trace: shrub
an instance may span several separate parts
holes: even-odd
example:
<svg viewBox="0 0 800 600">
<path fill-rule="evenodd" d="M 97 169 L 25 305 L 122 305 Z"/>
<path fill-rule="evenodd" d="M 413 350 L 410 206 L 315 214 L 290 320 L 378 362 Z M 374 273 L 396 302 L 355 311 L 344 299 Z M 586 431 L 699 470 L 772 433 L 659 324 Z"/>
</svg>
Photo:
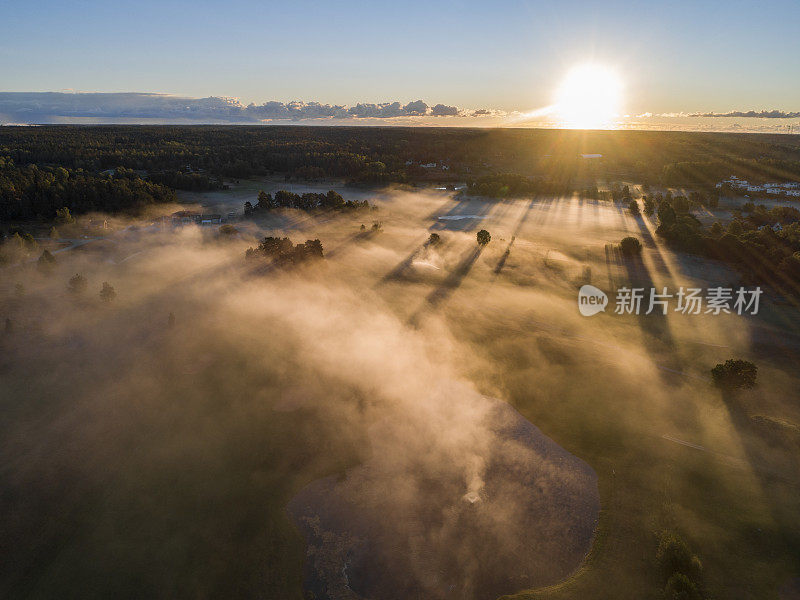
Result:
<svg viewBox="0 0 800 600">
<path fill-rule="evenodd" d="M 114 288 L 107 282 L 103 282 L 101 290 L 99 294 L 100 297 L 103 302 L 110 303 L 116 297 L 116 293 Z"/>
<path fill-rule="evenodd" d="M 642 248 L 642 244 L 636 237 L 629 236 L 622 239 L 620 243 L 620 249 L 623 254 L 627 256 L 632 256 L 637 255 L 641 252 Z"/>
<path fill-rule="evenodd" d="M 757 366 L 751 362 L 739 359 L 729 359 L 723 364 L 717 364 L 711 371 L 713 381 L 716 386 L 723 389 L 751 388 L 755 386 L 757 377 Z"/>
<path fill-rule="evenodd" d="M 75 294 L 79 294 L 84 292 L 88 286 L 88 282 L 86 278 L 79 274 L 77 274 L 72 277 L 69 280 L 67 287 L 69 291 Z"/>
<path fill-rule="evenodd" d="M 485 246 L 491 241 L 491 237 L 490 233 L 486 230 L 481 229 L 476 235 L 477 243 L 481 246 Z"/>
<path fill-rule="evenodd" d="M 702 600 L 702 595 L 695 584 L 685 575 L 681 573 L 674 573 L 668 580 L 663 592 L 665 600 Z"/>
<path fill-rule="evenodd" d="M 39 258 L 37 262 L 37 266 L 41 271 L 46 272 L 50 271 L 57 261 L 50 251 L 45 249 L 42 254 Z"/>
</svg>

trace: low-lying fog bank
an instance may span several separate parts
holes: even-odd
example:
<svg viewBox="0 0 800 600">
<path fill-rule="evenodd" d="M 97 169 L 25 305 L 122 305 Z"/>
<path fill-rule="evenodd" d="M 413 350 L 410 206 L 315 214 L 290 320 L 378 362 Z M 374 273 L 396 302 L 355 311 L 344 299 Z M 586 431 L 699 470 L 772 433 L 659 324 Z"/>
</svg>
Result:
<svg viewBox="0 0 800 600">
<path fill-rule="evenodd" d="M 309 588 L 336 598 L 349 591 L 365 597 L 392 598 L 392 588 L 434 597 L 484 598 L 559 581 L 579 567 L 595 533 L 600 498 L 612 500 L 605 535 L 622 535 L 606 547 L 605 571 L 629 576 L 628 590 L 649 589 L 650 583 L 633 577 L 615 552 L 655 553 L 650 533 L 668 497 L 684 502 L 668 516 L 705 552 L 754 528 L 773 533 L 791 521 L 793 497 L 764 483 L 766 467 L 790 478 L 794 458 L 776 441 L 768 447 L 749 429 L 750 415 L 765 415 L 777 423 L 799 423 L 795 374 L 780 363 L 759 362 L 759 394 L 728 405 L 708 386 L 708 368 L 734 354 L 748 357 L 756 330 L 775 340 L 775 326 L 730 315 L 649 319 L 601 314 L 588 320 L 576 311 L 577 284 L 587 280 L 607 290 L 631 278 L 669 286 L 730 275 L 712 263 L 693 264 L 646 237 L 649 221 L 634 219 L 613 205 L 554 198 L 499 202 L 449 197 L 443 193 L 385 193 L 376 212 L 314 216 L 290 210 L 235 225 L 239 233 L 220 237 L 211 229 L 128 229 L 57 255 L 56 264 L 5 269 L 0 284 L 0 316 L 6 321 L 0 357 L 0 467 L 0 554 L 0 596 L 149 597 L 302 597 L 304 564 Z M 327 259 L 271 272 L 244 260 L 245 249 L 265 235 L 288 236 L 296 243 L 320 238 Z M 633 231 L 645 240 L 644 256 L 635 266 L 607 249 Z M 721 535 L 730 512 L 709 511 L 702 498 L 717 493 L 748 522 Z M 707 578 L 721 581 L 732 570 L 715 554 Z M 475 245 L 480 227 L 493 234 L 486 248 Z M 87 288 L 67 290 L 69 279 L 79 272 Z M 100 300 L 103 281 L 114 287 L 114 299 Z M 439 216 L 479 215 L 483 218 L 439 220 Z M 673 443 L 664 434 L 704 449 Z"/>
</svg>

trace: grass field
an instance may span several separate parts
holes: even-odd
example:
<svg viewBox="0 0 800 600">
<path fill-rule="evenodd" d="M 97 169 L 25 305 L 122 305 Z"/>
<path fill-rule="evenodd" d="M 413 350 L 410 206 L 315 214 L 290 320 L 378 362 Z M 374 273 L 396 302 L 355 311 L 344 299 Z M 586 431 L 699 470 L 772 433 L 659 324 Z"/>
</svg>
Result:
<svg viewBox="0 0 800 600">
<path fill-rule="evenodd" d="M 236 224 L 242 235 L 227 243 L 196 230 L 119 232 L 112 255 L 86 247 L 61 254 L 54 271 L 43 276 L 32 266 L 3 278 L 0 305 L 14 327 L 2 340 L 1 508 L 2 594 L 7 597 L 301 597 L 305 543 L 286 512 L 287 503 L 310 481 L 337 474 L 368 459 L 374 448 L 369 436 L 376 423 L 390 423 L 399 447 L 429 447 L 474 422 L 437 416 L 422 430 L 408 412 L 432 409 L 441 390 L 457 389 L 508 401 L 547 436 L 591 466 L 599 477 L 601 513 L 592 549 L 572 577 L 547 589 L 520 591 L 516 598 L 659 598 L 663 582 L 656 561 L 659 532 L 676 531 L 702 562 L 702 586 L 712 598 L 772 598 L 800 572 L 800 448 L 799 313 L 764 297 L 762 315 L 614 315 L 614 290 L 622 285 L 706 287 L 736 283 L 736 274 L 720 264 L 673 252 L 660 242 L 648 217 L 635 218 L 613 203 L 547 197 L 502 201 L 451 197 L 445 192 L 398 190 L 363 195 L 380 206 L 377 212 L 314 216 L 288 211 Z M 327 257 L 323 264 L 263 275 L 244 265 L 244 249 L 264 234 L 321 240 Z M 710 384 L 710 368 L 731 357 L 750 359 L 760 367 L 758 388 L 724 397 Z M 577 288 L 587 281 L 608 292 L 611 303 L 605 313 L 583 318 L 577 310 Z M 208 207 L 238 206 L 262 186 L 242 181 L 238 190 L 212 194 Z M 625 235 L 637 235 L 645 245 L 641 259 L 624 259 L 615 248 Z M 90 279 L 91 297 L 77 299 L 64 290 L 67 279 L 78 271 Z M 105 307 L 95 299 L 101 281 L 112 282 L 119 297 Z M 484 227 L 493 237 L 484 249 L 475 245 L 475 234 Z M 433 231 L 441 236 L 440 246 L 425 244 Z M 175 327 L 166 327 L 169 312 L 176 314 Z"/>
</svg>

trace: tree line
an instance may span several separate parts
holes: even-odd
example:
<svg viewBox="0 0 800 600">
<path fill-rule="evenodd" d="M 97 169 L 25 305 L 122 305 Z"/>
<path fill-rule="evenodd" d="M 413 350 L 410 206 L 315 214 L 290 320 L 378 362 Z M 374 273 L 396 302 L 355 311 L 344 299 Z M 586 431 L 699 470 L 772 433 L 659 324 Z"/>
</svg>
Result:
<svg viewBox="0 0 800 600">
<path fill-rule="evenodd" d="M 19 165 L 56 166 L 93 173 L 122 168 L 147 173 L 151 181 L 177 189 L 212 189 L 223 178 L 245 178 L 279 173 L 294 178 L 342 178 L 355 183 L 377 183 L 426 181 L 462 181 L 500 173 L 515 173 L 575 187 L 588 180 L 633 180 L 656 184 L 705 188 L 732 174 L 754 181 L 769 180 L 800 181 L 800 136 L 759 134 L 735 134 L 674 132 L 481 129 L 269 126 L 237 127 L 213 126 L 70 126 L 0 127 L 0 155 Z"/>
<path fill-rule="evenodd" d="M 369 209 L 371 204 L 366 200 L 360 201 L 346 200 L 334 190 L 330 190 L 326 193 L 316 193 L 310 192 L 299 194 L 284 190 L 277 191 L 274 196 L 261 190 L 258 195 L 256 205 L 248 201 L 244 203 L 244 214 L 248 216 L 258 213 L 280 208 L 292 208 L 305 211 L 320 210 L 337 210 L 335 211 Z"/>
<path fill-rule="evenodd" d="M 246 260 L 251 261 L 269 259 L 277 266 L 288 266 L 301 264 L 308 261 L 322 259 L 324 256 L 322 244 L 319 239 L 309 240 L 303 243 L 294 244 L 290 238 L 265 237 L 256 248 L 251 247 L 246 250 L 245 255 Z"/>
<path fill-rule="evenodd" d="M 65 207 L 77 214 L 93 211 L 106 211 L 115 212 L 136 210 L 148 205 L 176 201 L 175 192 L 167 186 L 151 182 L 129 172 L 111 176 L 90 173 L 82 169 L 72 169 L 59 166 L 41 166 L 34 164 L 17 166 L 12 159 L 0 157 L 0 220 L 18 220 L 31 219 L 50 220 L 54 218 L 58 209 Z"/>
</svg>

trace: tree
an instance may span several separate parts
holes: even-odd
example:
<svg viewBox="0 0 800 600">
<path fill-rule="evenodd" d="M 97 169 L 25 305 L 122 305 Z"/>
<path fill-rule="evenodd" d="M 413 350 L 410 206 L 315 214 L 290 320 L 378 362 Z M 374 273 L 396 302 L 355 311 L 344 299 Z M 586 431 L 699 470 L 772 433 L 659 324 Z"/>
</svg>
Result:
<svg viewBox="0 0 800 600">
<path fill-rule="evenodd" d="M 103 282 L 101 290 L 99 294 L 100 297 L 103 302 L 109 303 L 114 300 L 117 295 L 114 288 L 107 282 Z"/>
<path fill-rule="evenodd" d="M 86 278 L 80 274 L 76 274 L 70 278 L 67 287 L 70 292 L 74 294 L 80 294 L 84 292 L 88 286 L 88 282 Z"/>
<path fill-rule="evenodd" d="M 635 199 L 631 199 L 629 203 L 628 209 L 631 215 L 635 216 L 639 216 L 640 214 L 640 209 L 638 203 Z"/>
<path fill-rule="evenodd" d="M 312 258 L 323 258 L 323 247 L 319 238 L 314 240 L 307 240 L 301 247 L 300 243 L 296 248 L 302 248 L 302 255 L 303 259 Z"/>
<path fill-rule="evenodd" d="M 476 234 L 477 242 L 480 246 L 484 246 L 491 242 L 491 237 L 490 233 L 486 230 L 482 229 Z"/>
<path fill-rule="evenodd" d="M 644 196 L 643 199 L 644 211 L 645 215 L 650 216 L 654 214 L 656 207 L 655 202 L 651 196 Z"/>
<path fill-rule="evenodd" d="M 237 228 L 230 224 L 224 224 L 219 227 L 219 234 L 226 236 L 233 236 L 239 233 Z"/>
<path fill-rule="evenodd" d="M 440 244 L 441 240 L 440 235 L 437 233 L 431 233 L 428 240 L 428 244 L 432 246 L 436 246 L 436 245 Z"/>
<path fill-rule="evenodd" d="M 247 201 L 244 204 L 244 215 L 246 216 L 250 216 L 253 212 L 253 206 L 251 202 Z"/>
<path fill-rule="evenodd" d="M 676 213 L 685 213 L 689 212 L 690 208 L 688 199 L 684 196 L 675 196 L 672 201 L 671 204 Z"/>
<path fill-rule="evenodd" d="M 51 270 L 57 262 L 54 256 L 49 251 L 45 249 L 42 254 L 37 261 L 37 265 L 40 271 L 47 272 Z"/>
<path fill-rule="evenodd" d="M 742 222 L 738 220 L 732 220 L 728 227 L 728 233 L 735 236 L 739 236 L 743 233 L 743 229 Z"/>
<path fill-rule="evenodd" d="M 665 600 L 702 600 L 703 596 L 689 577 L 681 573 L 674 573 L 668 580 L 663 592 Z"/>
<path fill-rule="evenodd" d="M 258 195 L 257 199 L 258 199 L 256 207 L 261 210 L 267 210 L 271 208 L 272 200 L 272 195 L 268 194 L 261 190 Z"/>
<path fill-rule="evenodd" d="M 620 243 L 620 250 L 624 255 L 629 256 L 634 256 L 640 254 L 642 250 L 642 245 L 636 237 L 629 236 L 622 239 Z"/>
<path fill-rule="evenodd" d="M 717 237 L 721 237 L 724 231 L 719 221 L 715 221 L 710 228 L 710 232 L 712 236 Z"/>
<path fill-rule="evenodd" d="M 723 364 L 717 364 L 711 371 L 713 381 L 716 386 L 724 390 L 729 390 L 747 388 L 751 388 L 756 385 L 757 373 L 757 367 L 754 363 L 740 359 L 729 359 Z"/>
<path fill-rule="evenodd" d="M 60 224 L 71 224 L 75 222 L 75 220 L 72 216 L 68 207 L 63 207 L 56 210 L 56 221 Z"/>
<path fill-rule="evenodd" d="M 702 565 L 697 556 L 692 553 L 682 538 L 676 533 L 672 531 L 663 531 L 659 537 L 659 543 L 656 554 L 656 558 L 664 578 L 668 579 L 675 573 L 681 573 L 694 580 L 702 576 Z"/>
<path fill-rule="evenodd" d="M 659 204 L 658 209 L 659 228 L 666 229 L 674 225 L 677 219 L 675 211 L 668 200 L 664 200 Z"/>
</svg>

